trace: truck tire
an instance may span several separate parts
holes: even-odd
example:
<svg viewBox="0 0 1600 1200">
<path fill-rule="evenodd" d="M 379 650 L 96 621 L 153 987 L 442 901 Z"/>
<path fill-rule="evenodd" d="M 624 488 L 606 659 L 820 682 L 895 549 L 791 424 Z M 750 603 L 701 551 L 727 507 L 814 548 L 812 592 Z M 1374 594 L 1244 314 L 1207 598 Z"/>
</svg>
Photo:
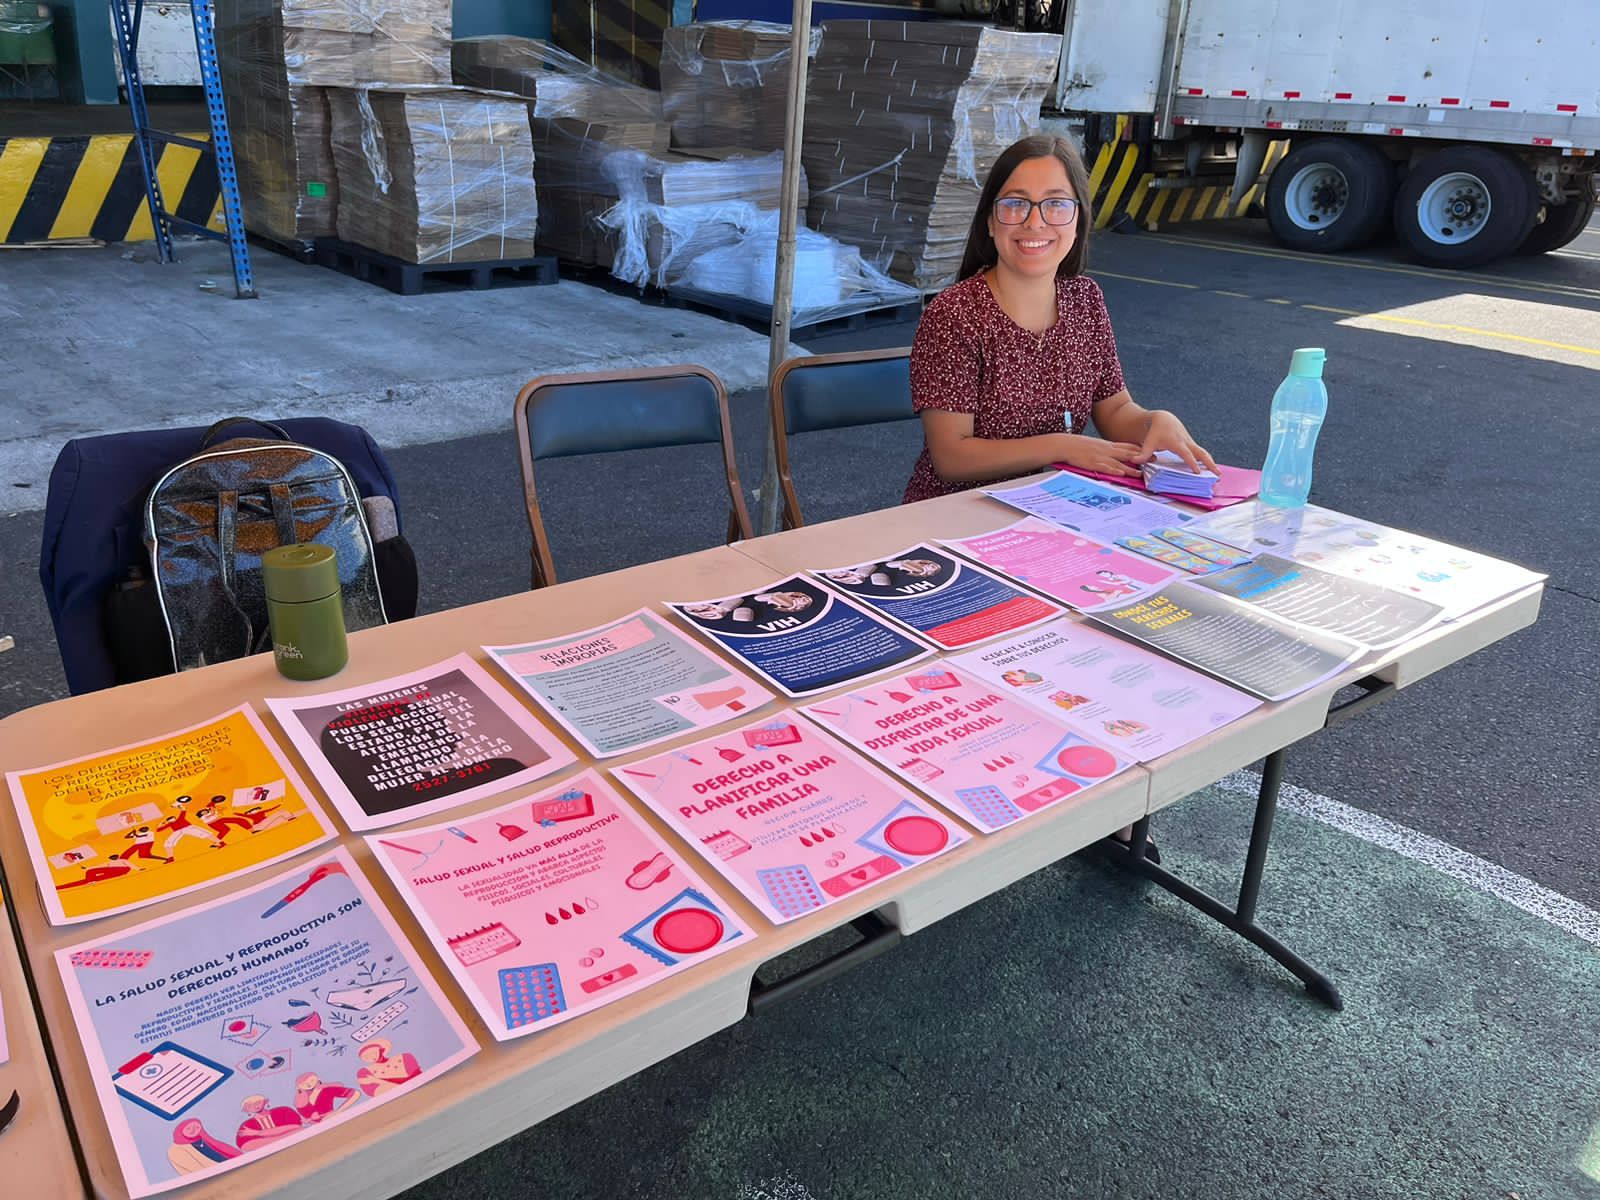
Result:
<svg viewBox="0 0 1600 1200">
<path fill-rule="evenodd" d="M 1431 265 L 1458 269 L 1480 266 L 1514 251 L 1528 235 L 1538 211 L 1539 199 L 1533 174 L 1517 159 L 1494 148 L 1456 145 L 1433 152 L 1412 168 L 1400 185 L 1394 203 L 1394 227 L 1399 238 L 1416 257 Z"/>
<path fill-rule="evenodd" d="M 1543 207 L 1543 219 L 1536 223 L 1518 248 L 1517 253 L 1530 255 L 1544 253 L 1561 248 L 1577 238 L 1587 226 L 1596 206 L 1596 197 L 1591 183 L 1586 181 L 1582 195 L 1570 198 L 1563 205 L 1552 207 L 1547 205 Z"/>
<path fill-rule="evenodd" d="M 1318 138 L 1297 146 L 1271 171 L 1266 194 L 1267 219 L 1277 241 L 1293 249 L 1329 253 L 1358 248 L 1370 241 L 1387 225 L 1395 189 L 1394 167 L 1382 153 L 1366 142 L 1342 138 Z"/>
</svg>

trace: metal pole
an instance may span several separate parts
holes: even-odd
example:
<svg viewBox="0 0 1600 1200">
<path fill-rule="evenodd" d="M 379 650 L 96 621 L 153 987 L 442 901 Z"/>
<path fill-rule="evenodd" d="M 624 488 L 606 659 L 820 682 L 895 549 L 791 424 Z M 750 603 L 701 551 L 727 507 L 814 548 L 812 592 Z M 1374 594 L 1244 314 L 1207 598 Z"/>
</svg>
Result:
<svg viewBox="0 0 1600 1200">
<path fill-rule="evenodd" d="M 793 0 L 789 80 L 779 232 L 771 313 L 768 386 L 780 365 L 789 357 L 799 190 L 811 23 L 811 0 Z M 765 468 L 759 494 L 758 533 L 767 534 L 778 530 L 781 501 L 776 462 L 775 428 L 768 438 Z"/>
</svg>

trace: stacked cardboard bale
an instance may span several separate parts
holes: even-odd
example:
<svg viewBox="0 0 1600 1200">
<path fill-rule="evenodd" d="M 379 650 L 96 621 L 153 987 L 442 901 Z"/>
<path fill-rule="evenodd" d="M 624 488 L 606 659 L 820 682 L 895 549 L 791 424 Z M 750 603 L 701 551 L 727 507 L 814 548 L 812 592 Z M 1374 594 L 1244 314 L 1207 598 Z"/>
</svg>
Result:
<svg viewBox="0 0 1600 1200">
<path fill-rule="evenodd" d="M 281 241 L 304 241 L 334 233 L 338 190 L 333 168 L 326 87 L 363 87 L 374 83 L 433 84 L 449 82 L 451 0 L 387 0 L 381 7 L 358 0 L 217 0 L 216 21 L 220 69 L 234 144 L 247 226 Z"/>
<path fill-rule="evenodd" d="M 1061 42 L 1058 35 L 1010 32 L 986 26 L 935 22 L 840 21 L 826 23 L 810 75 L 803 161 L 814 191 L 808 210 L 810 227 L 861 248 L 865 257 L 895 278 L 921 289 L 943 286 L 955 276 L 983 179 L 998 154 L 1015 140 L 1037 130 L 1041 103 L 1053 80 Z"/>
<path fill-rule="evenodd" d="M 455 83 L 525 96 L 538 168 L 535 174 L 539 208 L 539 248 L 575 265 L 612 266 L 612 239 L 597 219 L 619 201 L 616 186 L 604 171 L 604 162 L 619 151 L 666 152 L 670 131 L 662 119 L 660 94 L 609 77 L 563 50 L 537 39 L 498 35 L 456 40 L 452 56 Z"/>
<path fill-rule="evenodd" d="M 661 64 L 661 94 L 664 115 L 672 127 L 674 148 L 691 150 L 736 147 L 751 151 L 770 151 L 783 146 L 790 72 L 790 26 L 754 21 L 726 21 L 674 26 L 664 31 Z"/>
<path fill-rule="evenodd" d="M 341 239 L 412 263 L 467 262 L 534 256 L 538 211 L 534 180 L 534 155 L 526 105 L 519 100 L 447 86 L 403 89 L 329 90 L 335 167 L 341 186 L 336 228 Z"/>
</svg>

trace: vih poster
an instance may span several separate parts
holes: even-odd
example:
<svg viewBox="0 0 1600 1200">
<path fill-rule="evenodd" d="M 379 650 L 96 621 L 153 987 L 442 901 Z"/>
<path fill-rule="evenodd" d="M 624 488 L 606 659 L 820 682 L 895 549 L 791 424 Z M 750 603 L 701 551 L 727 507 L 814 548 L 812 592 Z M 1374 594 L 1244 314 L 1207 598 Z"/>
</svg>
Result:
<svg viewBox="0 0 1600 1200">
<path fill-rule="evenodd" d="M 261 721 L 247 705 L 166 735 L 34 769 L 7 772 L 7 780 L 48 917 L 53 924 L 68 924 L 132 910 L 282 861 L 334 836 L 322 809 L 266 733 Z"/>
</svg>

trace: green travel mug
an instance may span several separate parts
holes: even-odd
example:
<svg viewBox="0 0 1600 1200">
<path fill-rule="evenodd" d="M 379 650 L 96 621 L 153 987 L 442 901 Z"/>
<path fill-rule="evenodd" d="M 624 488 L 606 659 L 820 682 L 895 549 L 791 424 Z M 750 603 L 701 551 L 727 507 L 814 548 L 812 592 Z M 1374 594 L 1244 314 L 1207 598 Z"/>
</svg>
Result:
<svg viewBox="0 0 1600 1200">
<path fill-rule="evenodd" d="M 331 546 L 316 544 L 280 546 L 262 555 L 263 582 L 276 667 L 285 678 L 303 681 L 321 679 L 338 673 L 349 661 L 336 554 Z"/>
</svg>

